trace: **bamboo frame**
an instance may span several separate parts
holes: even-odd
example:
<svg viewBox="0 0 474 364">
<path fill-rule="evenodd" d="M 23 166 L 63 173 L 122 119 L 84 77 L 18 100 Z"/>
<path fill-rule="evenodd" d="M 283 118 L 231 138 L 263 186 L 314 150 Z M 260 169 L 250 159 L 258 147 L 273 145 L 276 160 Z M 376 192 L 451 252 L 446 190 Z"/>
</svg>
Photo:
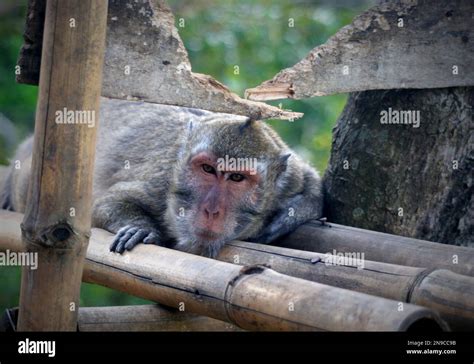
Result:
<svg viewBox="0 0 474 364">
<path fill-rule="evenodd" d="M 264 264 L 281 273 L 307 280 L 364 293 L 419 305 L 430 308 L 439 312 L 442 318 L 447 321 L 453 330 L 474 330 L 474 278 L 458 274 L 445 269 L 436 270 L 424 268 L 418 268 L 364 260 L 362 270 L 353 264 L 341 262 L 335 265 L 331 264 L 330 255 L 252 243 L 234 241 L 224 246 L 217 259 L 241 265 L 247 265 Z"/>
<path fill-rule="evenodd" d="M 107 14 L 107 2 L 100 0 L 47 0 L 38 101 L 37 107 L 31 176 L 26 211 L 22 227 L 23 237 L 28 251 L 39 255 L 38 270 L 23 267 L 18 326 L 19 331 L 75 331 L 76 327 L 82 269 L 90 232 L 92 180 L 103 63 Z M 80 124 L 76 119 L 74 124 L 56 124 L 58 112 L 67 112 L 64 110 L 86 112 L 93 114 L 95 126 Z"/>
<path fill-rule="evenodd" d="M 100 229 L 93 229 L 84 268 L 83 281 L 102 285 L 175 308 L 184 307 L 185 312 L 190 312 L 228 322 L 247 330 L 295 331 L 316 330 L 339 331 L 400 331 L 412 329 L 425 324 L 447 330 L 447 326 L 434 311 L 407 303 L 403 303 L 284 275 L 262 266 L 250 266 L 244 267 L 152 245 L 140 245 L 122 255 L 111 253 L 108 248 L 114 235 Z M 0 247 L 20 252 L 24 247 L 19 237 L 18 223 L 22 214 L 0 211 Z"/>
<path fill-rule="evenodd" d="M 360 252 L 365 254 L 365 259 L 375 261 L 408 266 L 435 269 L 446 269 L 459 274 L 474 277 L 474 249 L 466 247 L 442 244 L 367 230 L 330 223 L 323 223 L 315 221 L 303 225 L 293 232 L 279 241 L 276 245 L 293 249 L 311 251 L 323 253 L 331 253 L 335 250 L 342 253 L 347 252 Z"/>
<path fill-rule="evenodd" d="M 79 307 L 77 331 L 84 332 L 155 332 L 168 331 L 173 332 L 210 331 L 226 332 L 229 331 L 242 331 L 234 325 L 207 317 L 195 315 L 170 309 L 164 306 L 154 305 L 113 306 L 107 307 Z M 18 309 L 16 308 L 6 310 L 4 317 L 0 319 L 0 331 L 15 331 Z"/>
</svg>

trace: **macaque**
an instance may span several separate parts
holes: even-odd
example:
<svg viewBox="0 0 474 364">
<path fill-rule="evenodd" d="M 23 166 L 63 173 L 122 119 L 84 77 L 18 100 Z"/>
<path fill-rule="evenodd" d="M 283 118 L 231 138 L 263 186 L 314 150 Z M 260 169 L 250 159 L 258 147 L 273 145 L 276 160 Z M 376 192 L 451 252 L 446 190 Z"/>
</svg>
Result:
<svg viewBox="0 0 474 364">
<path fill-rule="evenodd" d="M 321 218 L 322 209 L 321 181 L 317 172 L 294 153 L 267 123 L 236 115 L 213 113 L 194 109 L 102 98 L 94 175 L 93 225 L 116 234 L 110 250 L 117 253 L 132 250 L 138 243 L 155 244 L 214 258 L 225 243 L 235 239 L 263 243 L 271 243 L 309 220 Z M 26 203 L 32 142 L 31 138 L 22 144 L 14 160 L 24 161 L 21 169 L 10 168 L 1 196 L 2 208 L 23 212 Z M 61 125 L 61 127 L 88 127 L 83 125 Z"/>
</svg>

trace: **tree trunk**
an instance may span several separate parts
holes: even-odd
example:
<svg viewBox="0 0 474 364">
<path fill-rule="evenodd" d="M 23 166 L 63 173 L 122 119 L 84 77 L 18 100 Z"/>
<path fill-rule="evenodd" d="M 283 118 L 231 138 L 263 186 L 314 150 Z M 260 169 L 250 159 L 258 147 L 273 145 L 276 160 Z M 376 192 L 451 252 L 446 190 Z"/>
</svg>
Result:
<svg viewBox="0 0 474 364">
<path fill-rule="evenodd" d="M 366 91 L 351 94 L 347 104 L 334 129 L 330 162 L 324 178 L 325 196 L 325 213 L 329 220 L 335 223 L 444 243 L 474 246 L 474 201 L 473 197 L 474 141 L 472 110 L 474 103 L 474 87 L 459 87 L 442 89 L 416 90 Z M 396 111 L 409 111 L 414 118 L 419 111 L 419 128 L 413 118 L 409 124 L 394 124 Z"/>
</svg>

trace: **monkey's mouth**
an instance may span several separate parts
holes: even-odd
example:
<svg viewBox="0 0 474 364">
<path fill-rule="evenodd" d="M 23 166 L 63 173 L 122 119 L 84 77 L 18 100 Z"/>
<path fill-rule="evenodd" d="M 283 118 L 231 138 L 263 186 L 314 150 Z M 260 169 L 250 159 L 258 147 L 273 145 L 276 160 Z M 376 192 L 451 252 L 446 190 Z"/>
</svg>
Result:
<svg viewBox="0 0 474 364">
<path fill-rule="evenodd" d="M 222 235 L 222 234 L 217 233 L 210 230 L 204 229 L 197 229 L 195 230 L 195 234 L 200 240 L 209 241 L 213 241 L 221 239 Z"/>
</svg>

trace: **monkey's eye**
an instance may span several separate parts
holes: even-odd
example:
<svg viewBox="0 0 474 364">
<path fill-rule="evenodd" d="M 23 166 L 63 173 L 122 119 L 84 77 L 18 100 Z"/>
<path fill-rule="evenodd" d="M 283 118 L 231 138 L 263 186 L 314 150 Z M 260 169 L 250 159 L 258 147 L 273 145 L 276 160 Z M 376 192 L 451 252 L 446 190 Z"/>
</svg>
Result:
<svg viewBox="0 0 474 364">
<path fill-rule="evenodd" d="M 207 164 L 203 164 L 202 167 L 203 171 L 207 173 L 213 174 L 217 174 L 216 173 L 215 168 Z"/>
<path fill-rule="evenodd" d="M 240 182 L 244 180 L 245 178 L 245 176 L 241 174 L 238 174 L 234 173 L 229 176 L 229 179 L 235 182 Z"/>
</svg>

